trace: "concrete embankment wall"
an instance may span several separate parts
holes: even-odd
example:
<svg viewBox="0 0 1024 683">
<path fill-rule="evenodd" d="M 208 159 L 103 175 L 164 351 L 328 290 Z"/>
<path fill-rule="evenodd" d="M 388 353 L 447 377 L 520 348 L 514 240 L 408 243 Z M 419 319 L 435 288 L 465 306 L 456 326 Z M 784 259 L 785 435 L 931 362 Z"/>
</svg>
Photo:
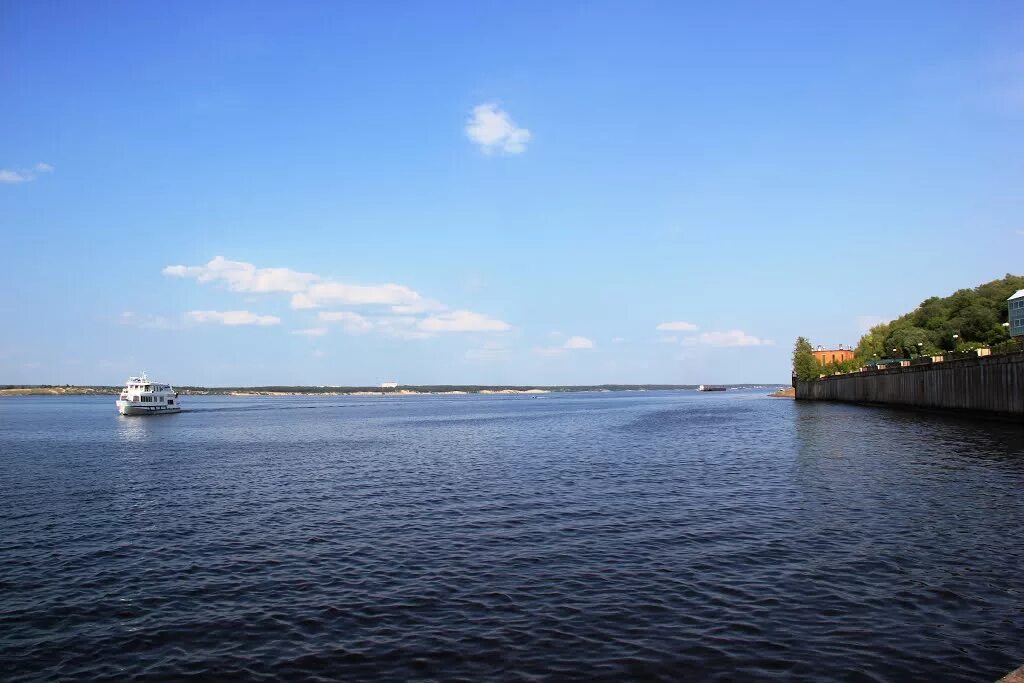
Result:
<svg viewBox="0 0 1024 683">
<path fill-rule="evenodd" d="M 972 412 L 1024 419 L 1024 352 L 953 360 L 879 370 L 873 370 L 828 377 L 816 380 L 796 382 L 796 400 L 824 400 L 879 404 L 920 408 Z"/>
</svg>

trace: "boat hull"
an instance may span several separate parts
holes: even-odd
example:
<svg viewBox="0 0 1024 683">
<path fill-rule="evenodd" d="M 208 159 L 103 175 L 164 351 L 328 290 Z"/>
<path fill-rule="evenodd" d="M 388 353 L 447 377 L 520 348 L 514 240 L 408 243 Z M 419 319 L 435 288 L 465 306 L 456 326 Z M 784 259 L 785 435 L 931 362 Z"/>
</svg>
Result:
<svg viewBox="0 0 1024 683">
<path fill-rule="evenodd" d="M 181 411 L 181 407 L 177 405 L 170 406 L 164 405 L 141 405 L 137 403 L 128 401 L 118 400 L 116 405 L 120 414 L 126 416 L 159 415 L 177 413 Z"/>
</svg>

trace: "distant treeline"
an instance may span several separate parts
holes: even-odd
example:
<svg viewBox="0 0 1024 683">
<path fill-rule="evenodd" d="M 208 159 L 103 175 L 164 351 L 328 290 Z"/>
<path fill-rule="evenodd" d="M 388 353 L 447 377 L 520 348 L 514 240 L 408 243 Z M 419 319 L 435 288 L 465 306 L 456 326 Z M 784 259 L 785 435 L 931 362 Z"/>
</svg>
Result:
<svg viewBox="0 0 1024 683">
<path fill-rule="evenodd" d="M 0 384 L 0 390 L 27 389 L 85 389 L 95 391 L 103 391 L 107 390 L 119 392 L 122 386 L 104 385 L 83 385 L 61 384 L 54 385 L 52 384 L 36 384 L 32 385 L 22 384 Z"/>
<path fill-rule="evenodd" d="M 384 388 L 376 386 L 314 386 L 280 385 L 224 387 L 178 386 L 177 391 L 188 394 L 275 393 L 310 394 L 337 393 L 364 393 L 399 394 L 403 392 L 428 393 L 460 392 L 471 393 L 509 391 L 520 391 L 540 390 L 553 392 L 610 391 L 690 390 L 698 388 L 696 384 L 603 384 L 599 385 L 414 385 Z M 84 386 L 66 385 L 41 385 L 8 384 L 0 386 L 0 390 L 56 389 L 119 392 L 122 387 L 95 385 Z M 744 384 L 718 385 L 735 388 L 775 387 L 777 383 Z"/>
<path fill-rule="evenodd" d="M 291 386 L 285 385 L 238 387 L 220 387 L 212 388 L 185 386 L 178 388 L 178 391 L 220 393 L 247 392 L 287 393 L 356 393 L 361 392 L 386 393 L 400 393 L 404 392 L 431 393 L 456 392 L 477 393 L 484 391 L 520 391 L 541 390 L 553 392 L 592 391 L 666 390 L 675 389 L 695 389 L 698 385 L 693 384 L 687 385 L 610 385 L 401 385 L 395 388 L 374 386 Z"/>
</svg>

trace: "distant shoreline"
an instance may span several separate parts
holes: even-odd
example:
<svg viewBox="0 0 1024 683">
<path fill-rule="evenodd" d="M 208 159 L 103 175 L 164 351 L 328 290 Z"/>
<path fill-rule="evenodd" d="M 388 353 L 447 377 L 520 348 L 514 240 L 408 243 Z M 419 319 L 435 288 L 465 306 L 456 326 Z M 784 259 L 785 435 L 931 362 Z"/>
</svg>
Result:
<svg viewBox="0 0 1024 683">
<path fill-rule="evenodd" d="M 243 387 L 178 387 L 177 391 L 182 395 L 208 395 L 250 397 L 255 396 L 358 396 L 459 395 L 472 394 L 493 395 L 526 394 L 530 395 L 577 392 L 616 392 L 631 391 L 636 392 L 674 390 L 696 390 L 699 385 L 649 385 L 559 385 L 555 386 L 533 385 L 415 385 L 393 388 L 358 386 L 269 386 Z M 0 396 L 54 396 L 119 395 L 121 386 L 23 385 L 0 385 Z M 723 385 L 729 389 L 772 389 L 785 385 L 768 383 Z"/>
</svg>

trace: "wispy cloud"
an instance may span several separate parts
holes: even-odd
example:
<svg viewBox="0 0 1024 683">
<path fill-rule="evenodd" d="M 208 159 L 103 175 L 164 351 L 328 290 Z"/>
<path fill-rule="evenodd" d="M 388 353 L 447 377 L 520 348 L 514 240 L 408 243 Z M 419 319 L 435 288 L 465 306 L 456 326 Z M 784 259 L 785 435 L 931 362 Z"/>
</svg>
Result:
<svg viewBox="0 0 1024 683">
<path fill-rule="evenodd" d="M 509 154 L 519 154 L 525 151 L 526 145 L 532 137 L 529 130 L 518 127 L 507 113 L 494 103 L 484 103 L 473 108 L 471 116 L 466 123 L 465 134 L 470 140 L 479 145 L 482 151 L 488 155 L 498 152 Z"/>
<path fill-rule="evenodd" d="M 202 283 L 223 281 L 231 291 L 260 293 L 281 292 L 299 292 L 321 278 L 311 273 L 304 273 L 285 268 L 258 268 L 250 263 L 226 260 L 221 256 L 217 256 L 205 265 L 201 266 L 174 265 L 165 267 L 162 271 L 163 275 L 186 278 L 194 278 Z"/>
<path fill-rule="evenodd" d="M 440 320 L 422 319 L 412 315 L 386 315 L 370 317 L 351 311 L 323 311 L 318 314 L 320 321 L 328 323 L 341 323 L 342 329 L 349 334 L 360 334 L 375 332 L 385 336 L 407 339 L 424 339 L 436 336 L 440 332 L 494 331 L 483 328 L 479 321 L 474 325 L 472 320 L 465 320 L 454 318 Z M 455 312 L 444 315 L 451 316 L 466 312 Z M 480 314 L 469 314 L 475 316 Z"/>
<path fill-rule="evenodd" d="M 354 312 L 348 311 L 329 312 L 323 311 L 318 314 L 319 320 L 323 322 L 341 322 L 345 331 L 350 334 L 359 334 L 367 332 L 373 329 L 373 325 L 366 317 Z"/>
<path fill-rule="evenodd" d="M 400 315 L 412 315 L 436 311 L 446 310 L 446 306 L 434 300 L 422 298 L 414 303 L 406 304 L 392 305 L 391 308 L 392 313 Z"/>
<path fill-rule="evenodd" d="M 0 169 L 0 184 L 16 184 L 34 181 L 40 174 L 52 173 L 54 169 L 50 164 L 40 162 L 29 168 L 17 169 Z"/>
<path fill-rule="evenodd" d="M 357 285 L 338 282 L 319 282 L 292 297 L 292 307 L 298 309 L 316 308 L 325 305 L 386 305 L 411 307 L 425 300 L 418 292 L 406 286 L 392 283 L 377 285 Z"/>
<path fill-rule="evenodd" d="M 119 324 L 148 329 L 173 329 L 178 326 L 165 316 L 148 314 L 141 314 L 130 311 L 125 311 L 120 314 L 118 320 Z"/>
<path fill-rule="evenodd" d="M 188 311 L 185 315 L 187 320 L 197 323 L 210 323 L 231 326 L 245 326 L 249 325 L 266 326 L 280 324 L 281 320 L 279 317 L 270 315 L 260 315 L 244 310 L 221 311 L 207 310 Z"/>
<path fill-rule="evenodd" d="M 347 333 L 356 334 L 375 331 L 384 335 L 408 339 L 426 338 L 443 332 L 500 332 L 512 329 L 508 323 L 476 312 L 465 310 L 450 310 L 443 303 L 424 296 L 410 287 L 395 283 L 373 284 L 353 284 L 315 274 L 282 267 L 260 268 L 251 263 L 230 260 L 218 255 L 206 264 L 197 266 L 173 265 L 165 267 L 162 272 L 165 276 L 196 279 L 199 283 L 221 283 L 231 291 L 249 293 L 291 293 L 291 307 L 299 311 L 329 307 L 359 308 L 361 312 L 340 310 L 318 312 L 320 322 L 330 323 L 339 322 Z M 324 329 L 320 326 L 309 329 Z"/>
<path fill-rule="evenodd" d="M 595 344 L 591 339 L 581 336 L 570 336 L 562 345 L 555 347 L 535 347 L 532 352 L 546 356 L 555 356 L 560 355 L 569 351 L 591 349 L 595 348 Z"/>
<path fill-rule="evenodd" d="M 740 330 L 730 330 L 728 331 L 712 331 L 701 333 L 700 335 L 688 337 L 683 340 L 683 345 L 690 346 L 698 345 L 723 348 L 724 347 L 748 347 L 773 345 L 772 341 L 763 339 L 746 333 Z"/>
<path fill-rule="evenodd" d="M 494 319 L 484 315 L 466 310 L 458 310 L 429 316 L 418 323 L 418 329 L 427 332 L 499 332 L 510 330 L 511 326 L 502 320 Z"/>
<path fill-rule="evenodd" d="M 436 333 L 422 330 L 417 328 L 418 319 L 413 316 L 385 316 L 373 320 L 375 330 L 386 336 L 409 340 L 419 340 L 435 337 Z"/>
<path fill-rule="evenodd" d="M 572 350 L 583 349 L 591 349 L 595 347 L 594 342 L 588 338 L 580 336 L 572 336 L 567 339 L 563 345 L 563 348 Z"/>
<path fill-rule="evenodd" d="M 482 347 L 467 350 L 465 353 L 466 360 L 484 362 L 506 359 L 511 351 L 500 342 L 491 342 L 486 342 Z"/>
<path fill-rule="evenodd" d="M 698 325 L 689 322 L 681 321 L 675 321 L 671 322 L 664 322 L 657 325 L 655 329 L 658 331 L 695 331 L 699 329 Z"/>
<path fill-rule="evenodd" d="M 302 335 L 312 337 L 321 337 L 327 335 L 328 331 L 328 327 L 313 327 L 311 328 L 301 329 L 292 331 L 292 334 L 297 335 Z"/>
</svg>

